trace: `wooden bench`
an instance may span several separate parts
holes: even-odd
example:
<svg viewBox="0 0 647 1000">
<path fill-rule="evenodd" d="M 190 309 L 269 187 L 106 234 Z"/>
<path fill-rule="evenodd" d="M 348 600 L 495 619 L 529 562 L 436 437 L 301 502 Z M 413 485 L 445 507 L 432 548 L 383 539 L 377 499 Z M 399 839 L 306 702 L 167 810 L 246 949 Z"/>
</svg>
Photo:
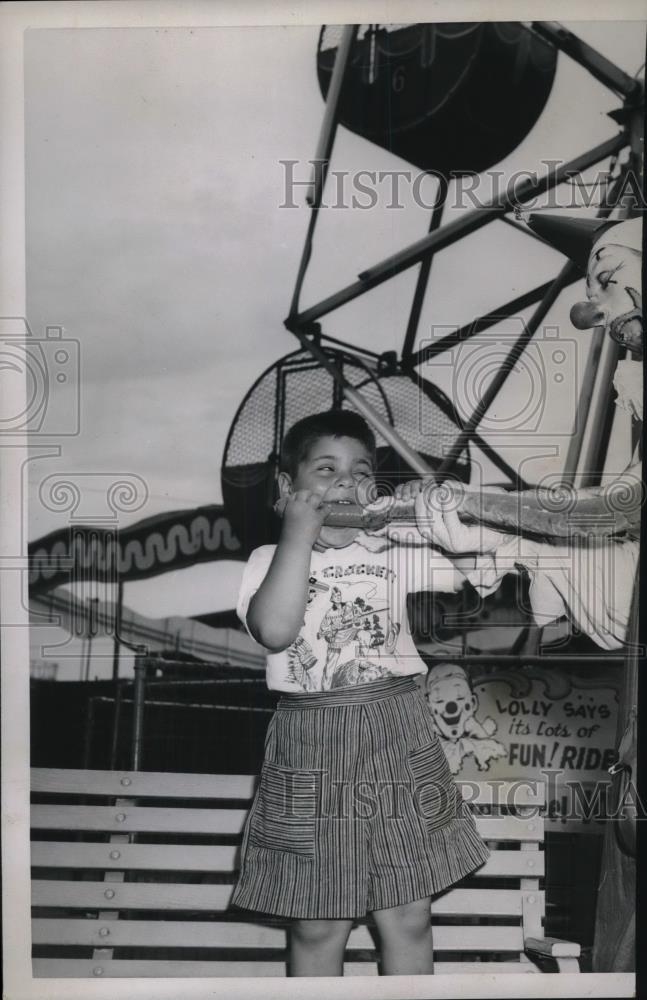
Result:
<svg viewBox="0 0 647 1000">
<path fill-rule="evenodd" d="M 235 876 L 240 835 L 256 781 L 250 776 L 139 772 L 32 769 L 31 827 L 33 975 L 39 977 L 157 977 L 286 976 L 286 931 L 283 921 L 227 909 Z M 475 804 L 479 831 L 493 849 L 489 860 L 476 876 L 433 899 L 432 909 L 437 972 L 535 972 L 549 959 L 555 971 L 579 972 L 580 945 L 542 938 L 544 913 L 543 785 L 463 784 L 463 795 Z M 374 928 L 363 920 L 352 929 L 346 954 L 345 975 L 377 974 Z"/>
</svg>

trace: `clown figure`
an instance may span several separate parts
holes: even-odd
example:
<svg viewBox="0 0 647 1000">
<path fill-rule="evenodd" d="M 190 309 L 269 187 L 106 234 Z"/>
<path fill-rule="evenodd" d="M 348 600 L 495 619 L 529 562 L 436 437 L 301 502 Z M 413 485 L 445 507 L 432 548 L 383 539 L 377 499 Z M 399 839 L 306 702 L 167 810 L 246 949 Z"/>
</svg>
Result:
<svg viewBox="0 0 647 1000">
<path fill-rule="evenodd" d="M 629 350 L 636 359 L 642 358 L 642 298 L 641 294 L 642 276 L 642 220 L 637 218 L 601 227 L 601 234 L 595 239 L 589 255 L 586 286 L 586 300 L 577 303 L 571 308 L 570 318 L 575 327 L 582 330 L 604 325 L 612 339 Z"/>
<path fill-rule="evenodd" d="M 476 718 L 478 699 L 472 690 L 467 674 L 463 668 L 455 664 L 440 664 L 433 667 L 427 676 L 427 698 L 442 746 L 453 774 L 459 773 L 465 756 L 473 755 L 480 771 L 488 771 L 489 761 L 506 755 L 505 747 L 498 741 L 492 738 L 497 728 L 495 721 L 490 716 L 481 721 Z"/>
<path fill-rule="evenodd" d="M 614 376 L 618 406 L 628 411 L 635 421 L 642 423 L 643 395 L 642 361 L 643 355 L 642 280 L 642 256 L 643 228 L 642 217 L 616 221 L 572 218 L 536 213 L 526 217 L 525 221 L 541 237 L 571 258 L 586 274 L 585 299 L 574 304 L 570 312 L 571 323 L 580 331 L 604 327 L 610 338 L 629 351 L 632 357 L 618 362 Z"/>
</svg>

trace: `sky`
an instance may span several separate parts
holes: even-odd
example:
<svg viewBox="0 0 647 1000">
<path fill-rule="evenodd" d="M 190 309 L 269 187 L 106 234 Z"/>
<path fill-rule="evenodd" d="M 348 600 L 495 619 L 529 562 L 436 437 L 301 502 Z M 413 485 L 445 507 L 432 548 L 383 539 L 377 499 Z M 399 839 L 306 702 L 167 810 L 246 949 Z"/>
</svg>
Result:
<svg viewBox="0 0 647 1000">
<path fill-rule="evenodd" d="M 55 325 L 79 345 L 79 433 L 57 439 L 58 453 L 30 462 L 30 540 L 66 524 L 66 515 L 42 500 L 42 483 L 55 472 L 84 475 L 87 511 L 100 514 L 103 477 L 134 473 L 146 483 L 148 499 L 124 518 L 122 525 L 159 512 L 220 501 L 220 463 L 225 439 L 242 396 L 266 367 L 297 345 L 284 326 L 307 223 L 303 194 L 297 194 L 298 209 L 284 208 L 284 159 L 305 164 L 314 154 L 324 107 L 316 79 L 317 27 L 257 28 L 28 30 L 25 42 L 27 264 L 28 322 L 36 338 Z M 444 251 L 435 261 L 420 326 L 424 338 L 437 326 L 456 326 L 554 276 L 564 261 L 558 253 L 497 222 Z M 323 210 L 301 304 L 308 305 L 355 279 L 357 273 L 427 232 L 430 214 L 410 201 L 401 210 L 388 210 L 382 197 L 374 210 Z M 616 133 L 606 113 L 619 105 L 618 98 L 562 54 L 549 102 L 529 137 L 498 167 L 507 178 L 515 169 L 541 169 L 541 160 L 573 157 Z M 572 285 L 546 319 L 568 347 L 569 379 L 555 384 L 548 350 L 538 340 L 537 359 L 546 366 L 546 390 L 538 426 L 523 425 L 515 437 L 498 440 L 507 459 L 534 478 L 559 470 L 590 335 L 573 330 L 567 315 L 583 288 Z M 127 603 L 146 615 L 197 614 L 233 606 L 240 565 L 205 565 L 128 586 Z M 415 280 L 415 268 L 334 313 L 324 324 L 325 332 L 378 351 L 401 346 Z M 632 75 L 644 59 L 644 24 L 616 22 L 568 26 Z M 406 163 L 341 127 L 333 154 L 333 169 L 402 170 Z M 521 366 L 489 415 L 492 431 L 526 399 L 533 369 Z M 445 361 L 423 372 L 453 396 L 459 407 L 470 402 L 474 387 L 454 386 L 455 367 Z M 75 378 L 53 388 L 56 406 L 65 414 L 74 404 Z M 494 481 L 498 475 L 485 462 L 480 481 Z M 614 431 L 620 448 L 627 429 L 620 421 Z M 466 209 L 450 206 L 444 221 L 455 219 Z"/>
</svg>

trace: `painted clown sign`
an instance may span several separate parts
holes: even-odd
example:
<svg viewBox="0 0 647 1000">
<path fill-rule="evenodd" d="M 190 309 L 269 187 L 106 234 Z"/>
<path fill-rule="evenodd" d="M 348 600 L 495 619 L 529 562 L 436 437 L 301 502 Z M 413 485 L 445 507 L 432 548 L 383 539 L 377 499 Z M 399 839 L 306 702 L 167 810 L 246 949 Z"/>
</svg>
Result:
<svg viewBox="0 0 647 1000">
<path fill-rule="evenodd" d="M 610 785 L 608 769 L 616 759 L 615 746 L 619 680 L 612 666 L 589 667 L 586 674 L 533 667 L 484 673 L 449 662 L 434 665 L 421 681 L 438 735 L 453 774 L 460 781 L 482 781 L 490 778 L 497 781 L 538 780 L 547 784 L 547 829 L 602 832 L 605 815 L 606 791 Z"/>
</svg>

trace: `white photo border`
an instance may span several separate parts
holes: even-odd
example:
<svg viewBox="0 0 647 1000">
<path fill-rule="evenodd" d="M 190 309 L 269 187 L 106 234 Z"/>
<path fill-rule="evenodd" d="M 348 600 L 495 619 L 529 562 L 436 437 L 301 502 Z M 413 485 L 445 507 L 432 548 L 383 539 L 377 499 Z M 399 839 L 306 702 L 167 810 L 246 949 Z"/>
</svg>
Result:
<svg viewBox="0 0 647 1000">
<path fill-rule="evenodd" d="M 29 854 L 29 661 L 27 612 L 22 598 L 26 551 L 16 560 L 15 539 L 26 538 L 26 501 L 21 492 L 22 469 L 28 459 L 25 439 L 4 439 L 0 451 L 0 585 L 2 669 L 2 807 L 4 996 L 9 1000 L 113 1000 L 117 997 L 140 998 L 262 998 L 266 1000 L 297 997 L 356 998 L 493 997 L 550 997 L 581 996 L 628 997 L 636 994 L 633 974 L 432 976 L 355 977 L 318 980 L 288 979 L 92 979 L 33 979 L 31 969 Z M 561 21 L 647 21 L 647 4 L 642 0 L 617 0 L 613 6 L 600 0 L 400 0 L 302 0 L 294 4 L 283 0 L 134 0 L 46 2 L 5 2 L 0 10 L 0 119 L 3 143 L 0 164 L 0 191 L 3 238 L 0 250 L 0 299 L 3 317 L 26 316 L 23 35 L 28 28 L 169 27 L 200 27 L 278 25 L 300 26 L 324 23 L 489 20 L 555 19 Z M 0 374 L 1 407 L 12 414 L 24 410 L 24 388 Z"/>
</svg>

